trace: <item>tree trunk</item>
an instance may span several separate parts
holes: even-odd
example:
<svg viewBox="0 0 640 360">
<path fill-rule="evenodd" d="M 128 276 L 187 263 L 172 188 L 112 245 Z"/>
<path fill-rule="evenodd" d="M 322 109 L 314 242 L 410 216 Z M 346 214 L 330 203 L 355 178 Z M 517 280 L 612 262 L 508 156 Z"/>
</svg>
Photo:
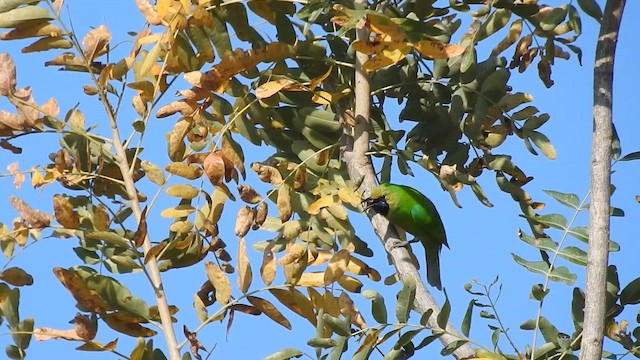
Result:
<svg viewBox="0 0 640 360">
<path fill-rule="evenodd" d="M 613 77 L 615 52 L 620 24 L 626 0 L 608 0 L 605 7 L 596 49 L 594 72 L 594 91 L 593 124 L 590 191 L 591 195 L 588 261 L 586 273 L 586 288 L 584 325 L 580 356 L 580 360 L 601 360 L 602 344 L 604 331 L 606 280 L 610 226 L 610 185 L 612 142 L 612 129 Z"/>
</svg>

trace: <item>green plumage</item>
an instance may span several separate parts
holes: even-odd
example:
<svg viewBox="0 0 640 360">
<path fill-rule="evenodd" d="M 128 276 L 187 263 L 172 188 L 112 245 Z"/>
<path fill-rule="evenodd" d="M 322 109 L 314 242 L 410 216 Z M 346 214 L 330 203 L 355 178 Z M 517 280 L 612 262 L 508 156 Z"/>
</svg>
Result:
<svg viewBox="0 0 640 360">
<path fill-rule="evenodd" d="M 427 268 L 427 279 L 429 284 L 439 289 L 442 288 L 440 276 L 439 254 L 443 245 L 448 246 L 444 226 L 435 206 L 428 198 L 418 191 L 407 186 L 384 183 L 375 188 L 372 192 L 370 198 L 366 200 L 367 208 L 371 208 L 387 218 L 390 223 L 415 236 L 416 240 L 420 241 L 425 249 Z"/>
</svg>

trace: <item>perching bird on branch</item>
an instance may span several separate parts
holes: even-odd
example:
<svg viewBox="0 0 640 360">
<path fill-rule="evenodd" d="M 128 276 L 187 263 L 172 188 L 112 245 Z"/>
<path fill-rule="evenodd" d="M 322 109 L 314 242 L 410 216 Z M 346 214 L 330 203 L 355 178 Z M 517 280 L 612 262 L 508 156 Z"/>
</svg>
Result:
<svg viewBox="0 0 640 360">
<path fill-rule="evenodd" d="M 415 236 L 415 241 L 420 241 L 425 249 L 427 268 L 427 279 L 429 284 L 441 290 L 439 253 L 443 245 L 448 247 L 444 226 L 435 206 L 428 198 L 418 191 L 408 186 L 382 183 L 372 191 L 370 198 L 364 200 L 365 210 L 372 209 L 386 218 L 393 225 Z"/>
</svg>

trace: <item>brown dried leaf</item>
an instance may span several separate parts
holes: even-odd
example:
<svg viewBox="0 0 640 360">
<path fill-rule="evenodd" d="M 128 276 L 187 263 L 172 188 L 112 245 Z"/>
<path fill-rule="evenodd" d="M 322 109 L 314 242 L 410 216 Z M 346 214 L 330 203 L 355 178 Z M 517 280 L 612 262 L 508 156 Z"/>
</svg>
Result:
<svg viewBox="0 0 640 360">
<path fill-rule="evenodd" d="M 253 226 L 252 227 L 253 230 L 257 230 L 263 225 L 266 220 L 268 213 L 268 207 L 267 203 L 263 201 L 258 205 Z"/>
<path fill-rule="evenodd" d="M 184 139 L 188 132 L 194 127 L 194 123 L 193 118 L 189 117 L 181 117 L 175 124 L 169 136 L 168 145 L 168 152 L 169 158 L 173 161 L 181 161 L 183 158 L 185 153 L 186 147 Z"/>
<path fill-rule="evenodd" d="M 140 161 L 140 165 L 148 179 L 153 183 L 160 186 L 164 185 L 165 181 L 166 181 L 164 173 L 160 167 L 146 160 Z"/>
<path fill-rule="evenodd" d="M 306 168 L 305 166 L 301 166 L 296 169 L 296 171 L 294 175 L 294 182 L 293 186 L 294 190 L 299 192 L 303 191 L 306 184 L 307 178 L 307 173 Z"/>
<path fill-rule="evenodd" d="M 60 109 L 57 100 L 52 97 L 44 103 L 41 107 L 41 109 L 46 116 L 52 117 L 56 117 L 60 114 Z"/>
<path fill-rule="evenodd" d="M 291 199 L 290 186 L 286 183 L 282 183 L 282 184 L 278 191 L 277 199 L 276 203 L 280 219 L 283 223 L 288 221 L 292 215 L 292 206 Z"/>
<path fill-rule="evenodd" d="M 190 350 L 196 359 L 201 359 L 201 357 L 199 353 L 199 349 L 200 350 L 208 351 L 206 349 L 197 338 L 197 333 L 189 331 L 186 325 L 183 325 L 183 332 L 190 345 Z"/>
<path fill-rule="evenodd" d="M 216 264 L 210 261 L 205 261 L 205 267 L 206 273 L 209 280 L 215 289 L 215 295 L 216 301 L 222 305 L 226 305 L 229 301 L 231 294 L 231 289 L 229 280 L 225 272 L 220 269 Z"/>
<path fill-rule="evenodd" d="M 276 257 L 274 248 L 275 242 L 271 241 L 265 248 L 263 254 L 263 259 L 260 271 L 261 276 L 266 286 L 270 286 L 275 278 L 276 270 Z"/>
<path fill-rule="evenodd" d="M 552 68 L 551 70 L 551 65 L 549 61 L 545 59 L 541 59 L 538 64 L 538 73 L 540 78 L 546 87 L 549 88 L 553 86 L 554 82 L 551 78 Z"/>
<path fill-rule="evenodd" d="M 14 196 L 10 196 L 11 203 L 14 207 L 20 214 L 23 220 L 31 227 L 37 229 L 42 229 L 49 226 L 51 220 L 51 216 L 40 211 L 32 209 L 30 206 L 20 199 Z"/>
<path fill-rule="evenodd" d="M 105 49 L 111 40 L 111 34 L 105 25 L 101 25 L 96 28 L 88 32 L 82 40 L 82 46 L 83 52 L 85 56 L 89 62 L 93 61 L 96 57 L 101 52 Z"/>
<path fill-rule="evenodd" d="M 0 96 L 9 96 L 15 92 L 17 83 L 16 76 L 16 68 L 15 64 L 8 53 L 0 53 Z"/>
<path fill-rule="evenodd" d="M 250 208 L 251 207 L 244 205 L 239 211 L 237 215 L 234 232 L 237 237 L 243 238 L 249 231 L 254 221 L 255 215 L 255 210 Z"/>
<path fill-rule="evenodd" d="M 242 149 L 239 144 L 232 140 L 229 135 L 224 135 L 222 141 L 222 153 L 226 159 L 228 159 L 237 169 L 242 177 L 243 180 L 246 179 L 246 171 L 244 165 L 244 161 L 242 151 Z"/>
<path fill-rule="evenodd" d="M 25 175 L 21 172 L 19 171 L 19 167 L 18 162 L 13 162 L 7 166 L 7 171 L 8 169 L 9 174 L 14 175 L 14 179 L 13 184 L 16 189 L 20 189 L 22 185 L 25 180 Z"/>
<path fill-rule="evenodd" d="M 162 17 L 158 16 L 157 12 L 154 9 L 153 5 L 150 0 L 135 0 L 135 3 L 147 22 L 152 25 L 160 25 L 162 22 Z"/>
<path fill-rule="evenodd" d="M 145 206 L 145 207 L 142 212 L 138 227 L 135 233 L 133 241 L 135 246 L 140 248 L 143 244 L 147 236 L 147 222 L 146 218 L 147 216 L 148 206 Z"/>
<path fill-rule="evenodd" d="M 62 195 L 56 194 L 53 198 L 53 202 L 54 214 L 56 219 L 64 228 L 69 229 L 79 229 L 80 219 L 78 213 L 74 210 L 73 206 L 66 195 Z"/>
<path fill-rule="evenodd" d="M 324 273 L 324 285 L 328 285 L 332 283 L 342 277 L 349 263 L 350 257 L 350 253 L 346 249 L 342 249 L 335 253 L 331 259 Z"/>
<path fill-rule="evenodd" d="M 367 326 L 362 315 L 354 304 L 353 300 L 349 297 L 347 293 L 343 292 L 339 296 L 338 300 L 340 311 L 344 316 L 351 319 L 351 323 L 357 326 L 362 329 L 366 328 Z"/>
<path fill-rule="evenodd" d="M 268 183 L 272 185 L 277 186 L 283 182 L 282 176 L 278 170 L 274 167 L 266 165 L 256 162 L 251 164 L 252 170 L 257 174 L 261 181 Z"/>
<path fill-rule="evenodd" d="M 304 318 L 305 318 L 314 326 L 316 326 L 317 319 L 316 318 L 311 300 L 295 288 L 292 287 L 286 290 L 282 289 L 270 289 L 271 294 L 281 303 L 292 311 Z"/>
<path fill-rule="evenodd" d="M 202 176 L 204 172 L 202 168 L 195 164 L 188 164 L 181 162 L 174 162 L 166 165 L 165 170 L 170 173 L 190 180 L 194 180 Z"/>
<path fill-rule="evenodd" d="M 53 269 L 53 271 L 57 278 L 72 295 L 78 303 L 78 307 L 82 310 L 94 313 L 102 314 L 112 309 L 94 290 L 90 290 L 79 276 L 75 272 L 57 267 Z"/>
<path fill-rule="evenodd" d="M 33 277 L 26 272 L 22 269 L 17 267 L 12 267 L 6 269 L 0 273 L 0 279 L 12 285 L 17 286 L 29 286 L 33 284 Z"/>
<path fill-rule="evenodd" d="M 237 267 L 238 273 L 238 286 L 242 293 L 246 293 L 250 286 L 252 282 L 252 271 L 249 260 L 247 255 L 245 238 L 241 237 L 239 241 L 238 250 L 238 257 L 237 259 L 238 263 Z"/>
<path fill-rule="evenodd" d="M 116 331 L 130 336 L 137 337 L 154 337 L 157 333 L 156 331 L 145 327 L 141 325 L 136 321 L 132 321 L 123 316 L 118 312 L 114 313 L 102 314 L 101 319 L 111 328 Z"/>
<path fill-rule="evenodd" d="M 262 198 L 251 186 L 247 185 L 238 185 L 238 191 L 240 195 L 240 198 L 245 202 L 249 204 L 256 204 L 262 201 Z"/>
<path fill-rule="evenodd" d="M 96 230 L 103 231 L 107 231 L 109 228 L 110 220 L 109 215 L 105 206 L 100 204 L 96 206 L 95 205 L 94 210 L 93 223 Z"/>
<path fill-rule="evenodd" d="M 63 339 L 73 341 L 82 341 L 83 339 L 79 337 L 76 333 L 74 329 L 61 330 L 49 328 L 35 328 L 34 331 L 34 338 L 38 341 L 43 341 L 59 339 Z"/>
<path fill-rule="evenodd" d="M 247 296 L 247 300 L 254 306 L 261 311 L 270 318 L 277 323 L 290 330 L 292 329 L 291 324 L 277 308 L 270 302 L 264 299 L 258 297 L 252 296 Z"/>
<path fill-rule="evenodd" d="M 285 251 L 285 255 L 277 261 L 281 265 L 287 265 L 306 257 L 307 245 L 301 242 L 298 242 L 293 244 L 288 243 Z"/>
<path fill-rule="evenodd" d="M 228 308 L 235 311 L 239 311 L 243 313 L 256 316 L 262 314 L 262 312 L 257 308 L 256 307 L 244 304 L 233 304 Z"/>
<path fill-rule="evenodd" d="M 97 331 L 97 323 L 88 317 L 80 313 L 77 313 L 73 320 L 75 333 L 82 339 L 88 341 L 92 340 L 95 338 Z"/>
<path fill-rule="evenodd" d="M 220 154 L 214 151 L 209 153 L 205 159 L 203 163 L 204 172 L 205 172 L 210 181 L 214 186 L 222 184 L 223 179 L 225 174 L 225 166 L 224 161 Z"/>
</svg>

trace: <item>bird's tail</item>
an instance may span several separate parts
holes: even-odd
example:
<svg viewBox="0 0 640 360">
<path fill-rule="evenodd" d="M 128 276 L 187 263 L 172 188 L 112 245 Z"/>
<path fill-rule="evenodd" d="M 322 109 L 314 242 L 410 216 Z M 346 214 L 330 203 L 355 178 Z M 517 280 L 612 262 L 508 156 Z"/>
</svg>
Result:
<svg viewBox="0 0 640 360">
<path fill-rule="evenodd" d="M 435 287 L 440 290 L 442 290 L 441 278 L 440 275 L 440 263 L 439 258 L 440 246 L 436 246 L 434 247 L 430 246 L 425 249 L 426 255 L 427 269 L 427 280 L 430 285 Z"/>
</svg>

